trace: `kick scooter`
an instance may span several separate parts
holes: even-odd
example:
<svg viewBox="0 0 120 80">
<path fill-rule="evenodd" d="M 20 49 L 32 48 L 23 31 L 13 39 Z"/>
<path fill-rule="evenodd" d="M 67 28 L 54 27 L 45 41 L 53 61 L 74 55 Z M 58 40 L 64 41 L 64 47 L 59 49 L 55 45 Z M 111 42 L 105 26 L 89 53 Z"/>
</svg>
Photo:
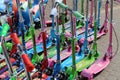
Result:
<svg viewBox="0 0 120 80">
<path fill-rule="evenodd" d="M 114 56 L 112 50 L 112 37 L 113 23 L 113 0 L 109 0 L 111 1 L 110 12 L 110 31 L 109 44 L 107 51 L 104 56 L 96 61 L 95 62 L 95 63 L 91 65 L 88 69 L 83 70 L 81 74 L 82 74 L 83 77 L 87 77 L 88 79 L 89 80 L 93 80 L 94 75 L 97 74 L 103 70 L 110 64 L 111 60 L 113 57 Z"/>
</svg>

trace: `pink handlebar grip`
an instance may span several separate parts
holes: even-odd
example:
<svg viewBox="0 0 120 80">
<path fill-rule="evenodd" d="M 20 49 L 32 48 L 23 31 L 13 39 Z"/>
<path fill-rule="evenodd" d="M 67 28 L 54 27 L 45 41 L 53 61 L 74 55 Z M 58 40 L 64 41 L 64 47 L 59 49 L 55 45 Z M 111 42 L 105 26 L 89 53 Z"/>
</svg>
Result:
<svg viewBox="0 0 120 80">
<path fill-rule="evenodd" d="M 27 54 L 22 54 L 21 56 L 26 67 L 27 72 L 31 72 L 34 68 L 34 66 L 31 62 Z"/>
<path fill-rule="evenodd" d="M 11 33 L 11 37 L 14 43 L 19 44 L 20 44 L 20 41 L 16 33 Z"/>
</svg>

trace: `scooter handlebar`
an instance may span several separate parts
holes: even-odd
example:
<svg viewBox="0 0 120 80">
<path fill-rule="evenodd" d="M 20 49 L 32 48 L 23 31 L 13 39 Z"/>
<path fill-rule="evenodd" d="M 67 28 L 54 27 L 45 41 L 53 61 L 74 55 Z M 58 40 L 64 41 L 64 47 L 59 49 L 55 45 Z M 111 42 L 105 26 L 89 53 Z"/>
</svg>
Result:
<svg viewBox="0 0 120 80">
<path fill-rule="evenodd" d="M 77 18 L 82 19 L 84 19 L 84 16 L 77 11 L 73 11 L 73 15 Z"/>
<path fill-rule="evenodd" d="M 34 68 L 34 66 L 31 62 L 31 61 L 28 56 L 27 54 L 22 54 L 21 56 L 26 67 L 27 72 L 31 72 Z"/>
<path fill-rule="evenodd" d="M 8 24 L 3 24 L 2 26 L 2 30 L 1 34 L 2 36 L 6 36 L 9 29 L 10 28 Z"/>
<path fill-rule="evenodd" d="M 14 43 L 16 44 L 20 44 L 21 43 L 16 33 L 11 33 L 11 37 Z"/>
<path fill-rule="evenodd" d="M 68 7 L 68 6 L 61 2 L 60 3 L 59 1 L 58 6 L 64 9 L 67 9 Z"/>
</svg>

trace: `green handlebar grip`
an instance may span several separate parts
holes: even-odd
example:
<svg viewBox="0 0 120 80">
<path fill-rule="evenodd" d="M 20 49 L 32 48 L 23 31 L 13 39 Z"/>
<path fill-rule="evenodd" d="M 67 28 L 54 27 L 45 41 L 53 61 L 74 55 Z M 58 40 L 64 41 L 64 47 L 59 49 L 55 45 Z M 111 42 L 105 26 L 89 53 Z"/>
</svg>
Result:
<svg viewBox="0 0 120 80">
<path fill-rule="evenodd" d="M 63 3 L 58 3 L 58 6 L 64 9 L 67 9 L 69 7 Z"/>
<path fill-rule="evenodd" d="M 7 24 L 3 24 L 2 26 L 3 30 L 2 28 L 1 36 L 6 36 L 7 33 L 9 29 L 10 28 L 8 24 L 6 23 Z"/>
<path fill-rule="evenodd" d="M 73 15 L 77 18 L 82 19 L 85 17 L 77 11 L 73 11 Z"/>
</svg>

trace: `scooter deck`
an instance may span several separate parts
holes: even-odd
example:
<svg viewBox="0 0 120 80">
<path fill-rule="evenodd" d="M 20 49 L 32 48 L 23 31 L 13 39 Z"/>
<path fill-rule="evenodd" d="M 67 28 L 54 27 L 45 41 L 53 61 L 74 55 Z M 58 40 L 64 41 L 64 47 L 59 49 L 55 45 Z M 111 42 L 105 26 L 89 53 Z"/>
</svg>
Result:
<svg viewBox="0 0 120 80">
<path fill-rule="evenodd" d="M 89 55 L 87 56 L 82 60 L 76 64 L 76 71 L 80 72 L 86 68 L 87 68 L 94 63 L 94 62 L 96 58 L 92 55 L 95 53 L 91 53 L 92 56 L 89 58 Z M 96 54 L 101 54 L 99 52 Z M 100 55 L 96 56 L 99 57 L 99 56 Z"/>
<path fill-rule="evenodd" d="M 66 27 L 65 30 L 68 30 L 68 32 L 71 26 L 71 22 L 70 21 L 66 23 L 65 24 Z M 83 26 L 79 24 L 79 25 L 76 26 L 76 28 L 77 30 L 82 28 Z"/>
<path fill-rule="evenodd" d="M 85 28 L 84 27 L 80 28 L 80 29 L 76 31 L 76 33 L 78 40 L 79 40 L 85 36 L 83 33 L 85 33 Z M 91 32 L 91 28 L 87 28 L 89 29 L 87 30 Z M 89 36 L 89 35 L 88 34 L 88 36 Z"/>
<path fill-rule="evenodd" d="M 68 51 L 68 49 L 66 49 L 60 52 L 60 61 L 62 61 L 69 57 L 72 53 L 72 51 Z M 56 63 L 57 61 L 57 56 L 56 54 L 53 58 L 52 56 L 52 61 L 53 59 Z"/>
<path fill-rule="evenodd" d="M 26 44 L 26 48 L 29 49 L 33 48 L 33 44 L 32 40 L 29 40 Z M 42 39 L 37 39 L 36 37 L 36 45 L 40 44 L 42 41 Z"/>
<path fill-rule="evenodd" d="M 37 50 L 37 53 L 43 52 L 43 44 L 41 43 L 36 46 Z M 29 55 L 34 54 L 34 49 L 32 48 L 28 50 L 27 51 L 28 56 Z M 52 46 L 52 41 L 49 41 L 49 43 L 48 41 L 46 45 L 48 49 L 49 48 Z"/>
<path fill-rule="evenodd" d="M 72 66 L 72 55 L 69 57 L 61 63 L 61 69 L 65 69 L 65 67 L 69 67 Z M 83 59 L 85 55 L 83 54 L 76 53 L 75 55 L 76 59 L 76 63 L 77 63 Z"/>
<path fill-rule="evenodd" d="M 95 57 L 91 57 L 90 59 L 87 57 L 85 57 L 85 58 L 76 64 L 76 71 L 80 72 L 84 69 L 88 67 L 95 61 Z"/>
<path fill-rule="evenodd" d="M 56 53 L 56 48 L 57 47 L 53 46 L 51 48 L 47 50 L 48 54 L 48 58 L 52 58 L 57 52 Z M 41 60 L 39 61 L 42 61 L 44 57 L 44 56 L 43 52 L 42 54 L 39 59 Z"/>
<path fill-rule="evenodd" d="M 93 74 L 96 74 L 103 70 L 103 69 L 107 67 L 107 66 L 110 62 L 110 59 L 103 60 L 103 58 L 101 58 L 98 60 L 87 69 L 87 72 L 89 72 Z"/>
<path fill-rule="evenodd" d="M 94 35 L 92 35 L 87 38 L 87 39 L 90 44 L 94 39 Z M 104 32 L 99 33 L 98 31 L 97 35 L 97 39 L 101 37 L 107 33 Z M 81 42 L 79 43 L 83 43 L 84 39 L 85 38 L 81 38 L 79 41 Z"/>
</svg>

